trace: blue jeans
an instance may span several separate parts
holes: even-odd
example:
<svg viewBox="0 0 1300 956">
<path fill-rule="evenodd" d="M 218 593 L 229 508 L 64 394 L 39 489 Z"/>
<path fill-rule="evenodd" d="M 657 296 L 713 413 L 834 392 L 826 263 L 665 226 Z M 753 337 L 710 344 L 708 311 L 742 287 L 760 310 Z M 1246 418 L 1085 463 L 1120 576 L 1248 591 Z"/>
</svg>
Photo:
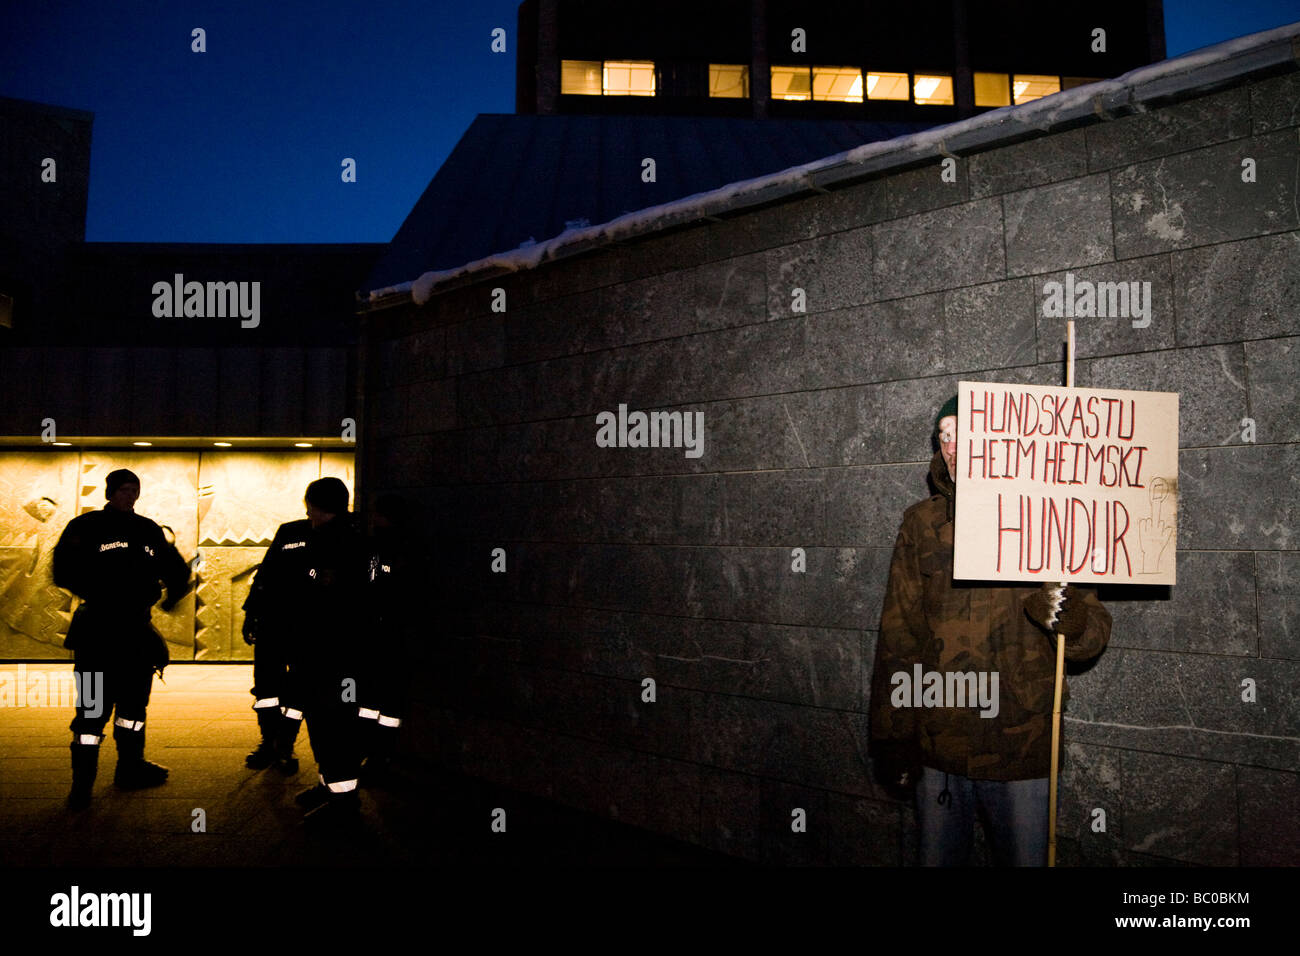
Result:
<svg viewBox="0 0 1300 956">
<path fill-rule="evenodd" d="M 1048 778 L 1010 781 L 975 780 L 924 766 L 916 791 L 917 812 L 920 838 L 920 862 L 922 866 L 966 866 L 970 860 L 975 812 L 979 813 L 995 866 L 1045 866 L 1048 840 Z M 942 804 L 939 799 L 945 788 L 949 795 Z"/>
</svg>

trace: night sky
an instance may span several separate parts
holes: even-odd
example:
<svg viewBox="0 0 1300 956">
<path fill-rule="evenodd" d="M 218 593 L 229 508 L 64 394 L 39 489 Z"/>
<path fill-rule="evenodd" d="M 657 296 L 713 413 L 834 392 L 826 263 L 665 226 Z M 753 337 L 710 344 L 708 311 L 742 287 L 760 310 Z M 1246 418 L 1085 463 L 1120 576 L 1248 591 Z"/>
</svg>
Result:
<svg viewBox="0 0 1300 956">
<path fill-rule="evenodd" d="M 0 38 L 0 94 L 95 113 L 86 240 L 128 242 L 387 242 L 477 113 L 513 113 L 517 0 L 395 0 L 368 2 L 126 2 L 7 2 Z M 1168 56 L 1300 20 L 1300 0 L 1165 0 Z M 491 52 L 491 31 L 498 26 L 507 30 L 507 53 Z M 205 28 L 207 52 L 191 53 L 191 29 Z M 357 183 L 341 182 L 342 159 L 356 159 Z"/>
</svg>

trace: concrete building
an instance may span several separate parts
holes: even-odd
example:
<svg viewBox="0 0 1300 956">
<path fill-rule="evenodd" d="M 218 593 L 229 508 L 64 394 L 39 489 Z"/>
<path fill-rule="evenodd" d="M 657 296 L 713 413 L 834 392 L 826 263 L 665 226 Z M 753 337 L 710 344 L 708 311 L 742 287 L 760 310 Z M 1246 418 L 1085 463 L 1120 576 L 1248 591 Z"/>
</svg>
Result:
<svg viewBox="0 0 1300 956">
<path fill-rule="evenodd" d="M 657 114 L 842 119 L 942 123 L 1118 74 L 1165 58 L 1162 0 L 1104 0 L 1079 7 L 1026 0 L 992 3 L 963 0 L 916 4 L 870 0 L 713 0 L 703 3 L 686 0 L 612 6 L 595 0 L 524 0 L 518 21 L 517 113 L 584 113 Z"/>
<path fill-rule="evenodd" d="M 586 0 L 527 0 L 519 6 L 515 115 L 479 115 L 424 192 L 364 285 L 367 292 L 398 284 L 426 270 L 447 269 L 551 238 L 562 232 L 808 162 L 869 142 L 890 139 L 1120 73 L 1165 57 L 1161 0 L 1107 0 L 1082 12 L 1030 2 L 984 4 L 953 0 L 920 6 L 830 0 L 812 5 L 781 0 L 731 0 L 612 5 Z"/>
</svg>

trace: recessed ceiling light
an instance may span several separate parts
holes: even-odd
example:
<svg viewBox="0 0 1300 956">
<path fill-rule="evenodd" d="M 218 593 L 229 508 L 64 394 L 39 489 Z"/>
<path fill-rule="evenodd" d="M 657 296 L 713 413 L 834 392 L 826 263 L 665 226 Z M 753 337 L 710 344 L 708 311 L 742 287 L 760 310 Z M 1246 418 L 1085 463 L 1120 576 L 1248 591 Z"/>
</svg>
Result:
<svg viewBox="0 0 1300 956">
<path fill-rule="evenodd" d="M 231 442 L 217 441 L 212 444 L 218 447 L 231 447 Z"/>
<path fill-rule="evenodd" d="M 56 441 L 51 444 L 57 446 L 66 447 L 71 446 L 71 442 L 61 441 Z"/>
<path fill-rule="evenodd" d="M 152 442 L 146 441 L 136 441 L 131 444 L 136 446 L 147 447 L 152 446 Z"/>
<path fill-rule="evenodd" d="M 308 442 L 294 442 L 295 447 L 308 448 L 313 447 L 312 443 Z"/>
</svg>

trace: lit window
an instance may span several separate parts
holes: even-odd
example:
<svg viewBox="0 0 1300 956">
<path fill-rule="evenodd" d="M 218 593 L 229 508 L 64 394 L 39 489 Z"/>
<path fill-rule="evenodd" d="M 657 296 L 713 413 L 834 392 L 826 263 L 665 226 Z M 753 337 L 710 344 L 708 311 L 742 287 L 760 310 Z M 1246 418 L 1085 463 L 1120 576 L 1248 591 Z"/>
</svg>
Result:
<svg viewBox="0 0 1300 956">
<path fill-rule="evenodd" d="M 908 88 L 909 84 L 908 73 L 868 72 L 867 77 L 866 91 L 868 100 L 909 100 Z"/>
<path fill-rule="evenodd" d="M 820 67 L 814 66 L 812 73 L 812 95 L 814 100 L 824 100 L 842 102 L 863 102 L 863 82 L 861 69 L 852 68 Z"/>
<path fill-rule="evenodd" d="M 811 98 L 811 89 L 810 68 L 804 67 L 771 66 L 771 98 L 775 100 L 807 100 Z"/>
<path fill-rule="evenodd" d="M 749 68 L 743 65 L 710 64 L 710 80 L 709 93 L 710 97 L 727 98 L 749 98 Z"/>
<path fill-rule="evenodd" d="M 979 107 L 995 107 L 1011 105 L 1009 75 L 1004 73 L 974 72 L 974 106 Z"/>
<path fill-rule="evenodd" d="M 1067 90 L 1097 82 L 1100 82 L 1102 78 L 1084 77 L 1068 77 L 1061 77 L 1061 90 Z"/>
<path fill-rule="evenodd" d="M 601 85 L 602 65 L 600 61 L 563 60 L 561 66 L 561 94 L 600 95 L 602 91 Z"/>
<path fill-rule="evenodd" d="M 655 69 L 653 61 L 604 61 L 604 94 L 611 95 L 655 96 Z"/>
<path fill-rule="evenodd" d="M 1013 78 L 1013 89 L 1014 101 L 1017 105 L 1031 101 L 1060 91 L 1060 79 L 1056 76 L 1016 74 Z"/>
<path fill-rule="evenodd" d="M 952 77 L 944 75 L 930 75 L 916 74 L 914 82 L 914 99 L 917 104 L 926 105 L 953 105 L 953 92 Z"/>
</svg>

